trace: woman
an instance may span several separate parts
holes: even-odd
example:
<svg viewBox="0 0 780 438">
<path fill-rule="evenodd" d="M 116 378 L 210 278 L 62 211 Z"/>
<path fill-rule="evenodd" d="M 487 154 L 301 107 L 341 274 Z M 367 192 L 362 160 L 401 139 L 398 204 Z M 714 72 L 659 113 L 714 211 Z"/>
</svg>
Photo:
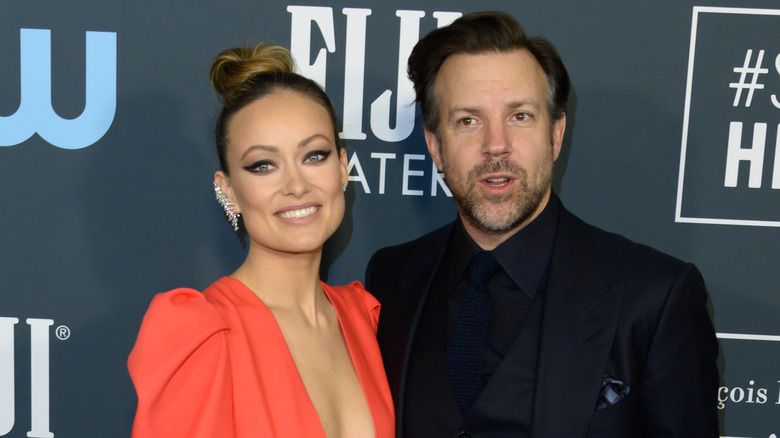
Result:
<svg viewBox="0 0 780 438">
<path fill-rule="evenodd" d="M 343 217 L 345 206 L 343 190 L 347 181 L 347 157 L 339 142 L 334 108 L 319 85 L 295 73 L 292 58 L 287 49 L 261 44 L 253 48 L 228 49 L 219 55 L 212 66 L 211 81 L 224 103 L 216 126 L 217 148 L 221 169 L 214 176 L 214 189 L 234 229 L 248 237 L 248 257 L 238 269 L 200 293 L 190 289 L 178 289 L 156 296 L 147 312 L 128 364 L 139 399 L 133 430 L 134 438 L 159 437 L 366 437 L 389 438 L 395 434 L 392 402 L 375 336 L 380 304 L 358 282 L 335 288 L 321 282 L 318 275 L 324 242 L 336 231 Z"/>
</svg>

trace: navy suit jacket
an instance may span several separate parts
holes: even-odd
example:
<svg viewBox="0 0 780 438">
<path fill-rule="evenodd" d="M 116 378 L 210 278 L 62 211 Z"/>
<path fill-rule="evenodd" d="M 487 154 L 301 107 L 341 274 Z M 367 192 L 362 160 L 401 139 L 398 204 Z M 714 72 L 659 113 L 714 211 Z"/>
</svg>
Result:
<svg viewBox="0 0 780 438">
<path fill-rule="evenodd" d="M 712 438 L 719 436 L 716 403 L 719 378 L 716 363 L 718 348 L 713 326 L 706 308 L 706 292 L 701 275 L 695 267 L 657 251 L 586 224 L 561 207 L 545 298 L 532 423 L 532 438 L 600 437 L 629 438 L 653 437 Z M 378 337 L 396 406 L 398 437 L 403 433 L 406 370 L 421 310 L 454 224 L 450 224 L 411 242 L 378 250 L 370 260 L 366 276 L 366 287 L 382 303 Z M 512 413 L 512 363 L 502 364 L 464 420 L 471 437 L 512 437 L 511 423 Z M 610 407 L 596 409 L 607 376 L 620 380 L 629 388 L 628 395 Z"/>
</svg>

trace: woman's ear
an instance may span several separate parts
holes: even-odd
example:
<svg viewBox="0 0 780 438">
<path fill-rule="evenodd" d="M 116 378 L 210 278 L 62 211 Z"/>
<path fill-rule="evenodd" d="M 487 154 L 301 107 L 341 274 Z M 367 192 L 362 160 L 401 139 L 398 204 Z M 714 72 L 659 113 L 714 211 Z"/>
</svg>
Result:
<svg viewBox="0 0 780 438">
<path fill-rule="evenodd" d="M 339 155 L 339 160 L 341 167 L 341 181 L 342 187 L 346 187 L 348 183 L 348 164 L 347 153 L 345 149 L 341 148 Z"/>
<path fill-rule="evenodd" d="M 231 186 L 230 181 L 230 177 L 221 170 L 214 173 L 214 184 L 219 188 L 229 201 L 233 204 L 235 208 L 237 213 L 241 213 L 240 205 L 237 200 Z"/>
</svg>

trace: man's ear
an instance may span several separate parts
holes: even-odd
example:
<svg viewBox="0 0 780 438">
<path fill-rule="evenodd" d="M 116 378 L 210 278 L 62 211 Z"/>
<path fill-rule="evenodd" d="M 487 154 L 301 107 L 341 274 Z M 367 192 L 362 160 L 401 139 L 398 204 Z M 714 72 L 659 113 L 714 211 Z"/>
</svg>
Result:
<svg viewBox="0 0 780 438">
<path fill-rule="evenodd" d="M 230 202 L 235 206 L 237 213 L 241 213 L 241 208 L 233 191 L 230 182 L 230 177 L 222 171 L 216 171 L 214 177 L 214 182 L 220 189 L 225 195 Z"/>
<path fill-rule="evenodd" d="M 425 128 L 424 133 L 425 139 L 429 153 L 437 168 L 438 172 L 443 172 L 443 162 L 441 158 L 441 146 L 437 135 L 433 132 Z"/>
<path fill-rule="evenodd" d="M 564 113 L 553 123 L 552 138 L 552 142 L 554 158 L 554 161 L 558 159 L 561 149 L 562 145 L 562 141 L 564 137 L 566 122 L 566 113 Z"/>
</svg>

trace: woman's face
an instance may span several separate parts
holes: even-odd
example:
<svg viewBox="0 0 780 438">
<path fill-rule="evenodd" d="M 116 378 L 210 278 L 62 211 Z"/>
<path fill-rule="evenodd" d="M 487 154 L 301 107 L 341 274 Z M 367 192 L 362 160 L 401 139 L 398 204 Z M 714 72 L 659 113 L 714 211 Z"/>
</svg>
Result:
<svg viewBox="0 0 780 438">
<path fill-rule="evenodd" d="M 319 251 L 324 243 L 337 229 L 344 215 L 345 203 L 342 187 L 347 183 L 347 160 L 345 151 L 338 152 L 331 122 L 327 111 L 319 103 L 300 93 L 287 90 L 278 90 L 246 106 L 234 114 L 227 128 L 227 148 L 226 155 L 230 176 L 217 172 L 214 179 L 241 214 L 252 245 L 280 252 L 297 253 Z"/>
</svg>

